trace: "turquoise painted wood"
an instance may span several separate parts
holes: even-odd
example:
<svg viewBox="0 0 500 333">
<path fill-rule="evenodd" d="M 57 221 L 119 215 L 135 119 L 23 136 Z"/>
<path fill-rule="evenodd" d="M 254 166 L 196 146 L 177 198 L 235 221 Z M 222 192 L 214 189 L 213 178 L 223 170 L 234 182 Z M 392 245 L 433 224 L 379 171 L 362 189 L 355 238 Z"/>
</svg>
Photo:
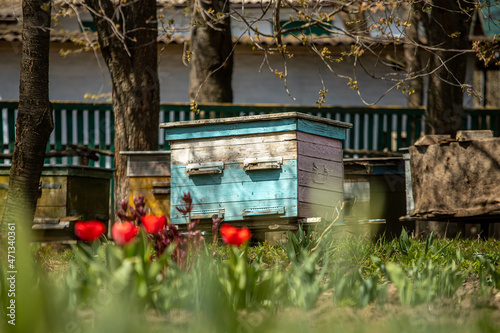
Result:
<svg viewBox="0 0 500 333">
<path fill-rule="evenodd" d="M 197 203 L 201 204 L 239 202 L 258 200 L 262 200 L 289 199 L 297 199 L 297 190 L 298 186 L 297 179 L 289 179 L 287 180 L 272 180 L 256 182 L 247 182 L 221 183 L 215 182 L 210 185 L 203 185 L 195 187 L 196 192 L 192 194 Z M 175 186 L 171 192 L 174 197 L 179 198 L 188 190 L 193 191 L 194 187 L 181 187 Z"/>
<path fill-rule="evenodd" d="M 324 123 L 319 123 L 307 120 L 298 119 L 297 130 L 302 132 L 319 135 L 330 138 L 335 139 L 345 140 L 346 136 L 346 128 L 352 127 L 336 126 L 332 126 L 328 124 Z"/>
<path fill-rule="evenodd" d="M 217 203 L 207 204 L 193 204 L 192 219 L 209 219 L 214 215 L 222 216 L 226 222 L 239 221 L 251 221 L 252 218 L 264 218 L 271 223 L 277 219 L 295 218 L 298 214 L 297 200 L 292 199 L 281 199 L 277 200 L 272 200 L 256 201 L 252 200 L 246 201 L 246 207 L 242 207 L 240 202 Z M 187 224 L 187 217 L 176 213 L 171 216 L 171 221 L 176 224 Z"/>
<path fill-rule="evenodd" d="M 171 198 L 177 198 L 177 204 L 181 204 L 179 200 L 184 193 L 191 192 L 195 206 L 192 219 L 210 217 L 214 214 L 223 215 L 226 221 L 239 221 L 251 216 L 265 215 L 283 218 L 297 217 L 297 194 L 298 182 L 296 161 L 288 161 L 281 169 L 246 171 L 237 163 L 227 164 L 221 174 L 206 174 L 191 176 L 186 176 L 186 165 L 174 165 L 171 170 Z M 171 220 L 175 223 L 185 223 L 185 217 L 176 209 L 171 209 Z M 266 212 L 258 211 L 265 208 Z M 205 212 L 216 209 L 215 211 Z"/>
<path fill-rule="evenodd" d="M 270 121 L 265 124 L 260 124 L 250 123 L 240 124 L 231 122 L 229 123 L 219 123 L 212 125 L 207 122 L 202 120 L 198 121 L 199 125 L 208 124 L 201 128 L 197 127 L 172 127 L 164 128 L 166 137 L 170 141 L 174 140 L 197 139 L 211 137 L 225 137 L 234 135 L 251 134 L 258 134 L 289 131 L 297 130 L 297 125 L 293 119 L 285 119 L 280 121 Z"/>
<path fill-rule="evenodd" d="M 342 140 L 346 138 L 346 131 L 351 125 L 346 123 L 295 112 L 220 119 L 188 121 L 159 125 L 165 132 L 171 148 L 171 221 L 177 224 L 186 223 L 186 218 L 175 207 L 185 193 L 189 192 L 193 198 L 194 209 L 191 215 L 192 219 L 210 219 L 213 215 L 222 216 L 226 222 L 247 222 L 249 227 L 256 226 L 262 227 L 262 222 L 287 224 L 294 223 L 299 218 L 331 216 L 339 202 L 343 200 Z"/>
<path fill-rule="evenodd" d="M 164 130 L 167 141 L 205 138 L 210 137 L 226 137 L 236 135 L 245 135 L 271 133 L 290 131 L 299 131 L 344 140 L 346 129 L 351 128 L 351 124 L 296 112 L 286 112 L 286 113 L 263 115 L 191 121 L 187 121 L 174 123 L 165 123 L 160 126 Z"/>
<path fill-rule="evenodd" d="M 185 172 L 185 165 L 173 165 L 171 168 L 171 176 L 176 186 L 185 188 L 189 188 L 195 186 L 202 186 L 216 184 L 241 183 L 254 183 L 258 184 L 264 181 L 274 180 L 284 180 L 297 179 L 297 161 L 292 160 L 290 161 L 285 161 L 280 169 L 272 169 L 249 172 L 245 171 L 239 164 L 235 163 L 226 165 L 223 173 L 216 175 L 202 175 L 194 177 L 186 177 Z"/>
</svg>

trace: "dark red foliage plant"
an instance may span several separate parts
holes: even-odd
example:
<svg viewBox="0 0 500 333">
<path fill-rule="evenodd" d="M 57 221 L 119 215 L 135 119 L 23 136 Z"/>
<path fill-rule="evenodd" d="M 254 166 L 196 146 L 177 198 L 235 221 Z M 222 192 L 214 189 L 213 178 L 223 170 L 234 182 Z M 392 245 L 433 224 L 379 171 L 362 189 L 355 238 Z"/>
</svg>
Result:
<svg viewBox="0 0 500 333">
<path fill-rule="evenodd" d="M 133 198 L 134 207 L 130 206 L 128 198 L 120 200 L 120 204 L 122 211 L 117 213 L 118 218 L 122 221 L 129 221 L 133 222 L 137 225 L 141 225 L 141 219 L 146 213 L 146 201 L 145 196 L 141 194 Z"/>
<path fill-rule="evenodd" d="M 202 232 L 197 228 L 201 220 L 191 220 L 191 214 L 193 207 L 193 199 L 188 191 L 181 198 L 182 204 L 175 208 L 185 216 L 187 221 L 187 231 L 180 231 L 177 225 L 171 224 L 167 216 L 157 216 L 146 213 L 146 199 L 141 195 L 133 200 L 135 208 L 130 206 L 127 199 L 120 201 L 122 211 L 116 214 L 121 220 L 135 225 L 142 225 L 154 247 L 154 254 L 152 258 L 161 256 L 170 248 L 172 252 L 172 260 L 180 267 L 187 270 L 197 255 L 201 245 L 205 242 Z M 212 229 L 214 236 L 214 244 L 216 244 L 218 227 L 223 219 L 214 217 L 212 220 Z"/>
<path fill-rule="evenodd" d="M 175 207 L 178 211 L 187 216 L 187 231 L 185 232 L 180 231 L 177 226 L 167 222 L 164 228 L 158 232 L 150 235 L 152 236 L 154 242 L 157 255 L 163 254 L 171 245 L 175 246 L 172 253 L 172 259 L 179 266 L 184 269 L 189 268 L 192 257 L 196 255 L 200 247 L 204 241 L 204 238 L 201 231 L 197 229 L 200 220 L 191 220 L 190 216 L 193 208 L 192 202 L 193 202 L 192 198 L 189 192 L 180 197 L 183 202 L 181 206 Z"/>
</svg>

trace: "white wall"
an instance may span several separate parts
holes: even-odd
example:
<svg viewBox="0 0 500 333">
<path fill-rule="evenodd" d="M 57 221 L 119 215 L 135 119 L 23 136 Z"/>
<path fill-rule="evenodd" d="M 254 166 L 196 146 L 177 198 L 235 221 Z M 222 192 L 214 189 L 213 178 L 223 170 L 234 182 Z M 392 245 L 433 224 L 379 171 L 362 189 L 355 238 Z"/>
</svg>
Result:
<svg viewBox="0 0 500 333">
<path fill-rule="evenodd" d="M 236 53 L 233 80 L 234 103 L 262 103 L 308 105 L 315 105 L 319 97 L 319 91 L 323 89 L 321 82 L 323 80 L 328 91 L 326 104 L 339 106 L 364 105 L 356 92 L 347 88 L 347 79 L 342 79 L 329 72 L 323 64 L 317 64 L 309 55 L 296 55 L 287 61 L 289 74 L 288 87 L 296 102 L 287 95 L 284 85 L 284 81 L 275 76 L 266 65 L 261 66 L 263 59 L 262 53 L 254 52 Z M 73 101 L 89 101 L 84 98 L 85 94 L 99 94 L 112 92 L 107 68 L 101 57 L 90 53 L 71 54 L 65 57 L 60 56 L 58 50 L 52 50 L 50 56 L 50 100 Z M 184 66 L 180 53 L 164 52 L 159 55 L 159 74 L 162 102 L 188 102 L 188 69 Z M 20 51 L 19 44 L 4 45 L 0 49 L 0 95 L 4 100 L 19 99 L 19 73 Z M 356 70 L 363 98 L 370 103 L 376 101 L 392 84 L 384 81 L 367 78 L 360 70 Z M 406 98 L 400 91 L 394 90 L 381 100 L 377 105 L 406 105 Z M 333 64 L 335 70 L 342 74 L 352 73 L 353 68 L 351 63 Z M 276 56 L 270 59 L 271 67 L 283 71 L 284 67 L 282 57 Z"/>
<path fill-rule="evenodd" d="M 21 47 L 19 43 L 4 43 L 0 48 L 0 97 L 3 99 L 18 99 L 19 93 L 19 78 Z"/>
<path fill-rule="evenodd" d="M 308 55 L 296 55 L 291 59 L 287 60 L 288 74 L 288 88 L 295 101 L 288 96 L 285 89 L 284 81 L 275 76 L 269 69 L 267 65 L 263 65 L 259 72 L 263 58 L 262 54 L 246 55 L 236 56 L 233 80 L 233 87 L 235 94 L 235 103 L 271 103 L 282 104 L 315 105 L 319 97 L 319 90 L 329 89 L 326 98 L 326 105 L 344 106 L 364 105 L 356 91 L 350 89 L 347 85 L 348 80 L 337 76 L 337 74 L 353 75 L 353 64 L 348 61 L 337 64 L 331 64 L 335 73 L 330 72 L 325 65 Z M 389 89 L 394 83 L 369 78 L 358 68 L 355 72 L 358 78 L 361 95 L 367 102 L 373 103 Z M 381 100 L 377 105 L 406 105 L 406 98 L 400 91 L 394 90 Z M 270 62 L 272 69 L 276 68 L 280 71 L 285 71 L 282 56 L 274 56 Z M 366 59 L 367 64 L 373 64 L 372 60 Z M 321 84 L 323 80 L 325 87 Z"/>
</svg>

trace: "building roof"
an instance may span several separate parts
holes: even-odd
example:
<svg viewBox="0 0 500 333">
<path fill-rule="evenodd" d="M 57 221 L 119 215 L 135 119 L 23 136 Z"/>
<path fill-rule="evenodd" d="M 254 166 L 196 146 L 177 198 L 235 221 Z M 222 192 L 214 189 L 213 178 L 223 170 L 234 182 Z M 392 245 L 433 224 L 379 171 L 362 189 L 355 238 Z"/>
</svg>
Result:
<svg viewBox="0 0 500 333">
<path fill-rule="evenodd" d="M 21 0 L 0 0 L 0 41 L 15 42 L 20 42 L 22 39 L 22 13 Z M 330 46 L 349 45 L 353 43 L 354 39 L 346 37 L 334 36 L 321 36 L 311 35 L 307 37 L 318 45 Z M 55 28 L 51 32 L 51 41 L 58 43 L 65 43 L 84 38 L 82 31 L 70 31 Z M 264 45 L 275 45 L 275 39 L 270 37 L 250 37 L 247 35 L 239 36 L 235 35 L 232 42 L 245 45 L 257 43 Z M 170 44 L 183 44 L 190 37 L 185 33 L 159 36 L 159 43 Z M 269 4 L 271 0 L 230 0 L 233 5 L 242 5 L 251 7 Z M 293 46 L 298 46 L 304 44 L 304 39 L 292 35 L 282 37 L 283 44 Z M 158 6 L 185 6 L 188 0 L 157 0 Z M 56 6 L 62 4 L 65 6 L 72 4 L 80 6 L 83 0 L 53 0 Z M 87 38 L 96 39 L 96 35 L 91 36 L 87 35 Z"/>
<path fill-rule="evenodd" d="M 0 0 L 0 41 L 15 42 L 21 41 L 22 27 L 22 15 L 21 0 Z M 500 5 L 493 5 L 482 9 L 476 16 L 479 29 L 474 29 L 474 36 L 480 35 L 489 38 L 500 35 Z M 324 46 L 335 46 L 350 45 L 355 42 L 353 38 L 337 35 L 325 36 L 309 35 L 309 41 L 314 40 L 315 45 Z M 52 42 L 66 43 L 76 39 L 82 39 L 83 35 L 82 31 L 71 31 L 59 29 L 53 29 L 51 32 L 51 38 Z M 275 39 L 270 37 L 251 37 L 245 35 L 243 36 L 233 36 L 233 42 L 240 44 L 251 44 L 258 43 L 262 45 L 275 45 Z M 159 38 L 160 43 L 182 44 L 190 38 L 186 33 L 180 34 L 166 35 Z M 271 0 L 229 0 L 235 6 L 241 5 L 251 7 L 268 5 Z M 293 46 L 299 46 L 304 44 L 304 40 L 292 35 L 282 36 L 282 44 Z M 188 0 L 157 0 L 158 6 L 186 6 Z M 66 6 L 70 4 L 81 6 L 83 0 L 53 0 L 54 6 Z M 317 0 L 318 2 L 333 3 L 333 1 L 321 0 Z M 379 42 L 386 44 L 389 42 L 381 39 Z M 95 36 L 89 38 L 95 38 Z"/>
<path fill-rule="evenodd" d="M 21 6 L 22 0 L 0 0 L 0 17 L 14 14 L 14 16 L 21 16 Z M 235 5 L 256 6 L 268 5 L 272 0 L 229 0 L 231 4 Z M 157 6 L 186 6 L 189 2 L 189 0 L 157 0 Z M 58 5 L 70 5 L 81 6 L 84 0 L 52 0 L 53 4 Z M 332 0 L 317 0 L 317 2 L 332 3 Z"/>
</svg>

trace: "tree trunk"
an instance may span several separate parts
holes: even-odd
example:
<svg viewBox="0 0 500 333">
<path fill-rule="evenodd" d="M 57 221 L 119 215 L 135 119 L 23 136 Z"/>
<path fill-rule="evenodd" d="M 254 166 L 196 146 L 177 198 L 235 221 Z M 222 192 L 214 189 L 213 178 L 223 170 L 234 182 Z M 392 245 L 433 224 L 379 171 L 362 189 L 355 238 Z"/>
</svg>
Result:
<svg viewBox="0 0 500 333">
<path fill-rule="evenodd" d="M 232 103 L 233 99 L 232 87 L 231 86 L 233 64 L 232 41 L 229 12 L 229 1 L 223 0 L 213 0 L 209 1 L 201 0 L 194 0 L 190 46 L 190 81 L 189 96 L 191 101 L 200 102 L 225 102 Z M 216 17 L 218 13 L 224 14 L 223 19 L 215 21 L 210 19 L 207 14 L 208 9 L 212 9 L 216 12 L 212 15 Z"/>
<path fill-rule="evenodd" d="M 2 221 L 3 227 L 9 223 L 17 223 L 20 228 L 31 228 L 39 192 L 39 183 L 44 161 L 46 145 L 54 126 L 53 121 L 52 109 L 49 99 L 49 56 L 50 30 L 50 0 L 22 0 L 23 14 L 23 37 L 20 73 L 20 87 L 18 115 L 16 122 L 16 139 L 10 174 L 8 195 Z"/>
<path fill-rule="evenodd" d="M 426 29 L 429 46 L 439 48 L 431 53 L 430 68 L 431 74 L 429 78 L 428 96 L 426 116 L 426 132 L 430 134 L 450 134 L 454 136 L 461 127 L 464 115 L 463 104 L 464 91 L 461 86 L 464 82 L 466 73 L 466 54 L 461 54 L 456 51 L 446 51 L 450 50 L 465 50 L 468 46 L 468 39 L 471 20 L 468 15 L 462 13 L 462 11 L 468 9 L 470 5 L 464 0 L 441 0 L 430 10 L 429 19 Z"/>
<path fill-rule="evenodd" d="M 409 76 L 412 77 L 417 76 L 422 74 L 422 55 L 421 48 L 418 46 L 420 38 L 418 30 L 419 23 L 422 19 L 421 7 L 424 5 L 420 3 L 411 5 L 405 2 L 403 5 L 408 18 L 409 27 L 406 28 L 406 35 L 404 47 L 404 53 L 406 61 L 406 69 Z M 408 107 L 418 107 L 424 105 L 423 86 L 423 77 L 421 76 L 409 80 L 409 88 L 413 91 L 408 98 Z"/>
<path fill-rule="evenodd" d="M 112 83 L 115 137 L 114 141 L 115 147 L 115 208 L 118 208 L 119 200 L 129 197 L 129 182 L 126 176 L 126 158 L 118 153 L 121 151 L 158 150 L 159 114 L 159 92 L 157 46 L 156 0 L 145 0 L 126 2 L 113 2 L 109 0 L 86 0 L 96 25 L 101 51 L 110 72 Z"/>
<path fill-rule="evenodd" d="M 464 93 L 461 86 L 465 80 L 467 59 L 465 54 L 460 54 L 453 50 L 464 50 L 468 48 L 468 39 L 471 19 L 460 11 L 470 8 L 464 0 L 441 0 L 434 2 L 434 7 L 422 15 L 422 22 L 425 28 L 428 46 L 438 48 L 429 52 L 430 62 L 426 115 L 426 134 L 450 134 L 454 136 L 461 127 L 464 115 L 463 104 Z M 416 227 L 422 236 L 427 235 L 432 231 L 436 237 L 444 237 L 449 236 L 447 223 L 428 221 L 418 221 Z"/>
</svg>

